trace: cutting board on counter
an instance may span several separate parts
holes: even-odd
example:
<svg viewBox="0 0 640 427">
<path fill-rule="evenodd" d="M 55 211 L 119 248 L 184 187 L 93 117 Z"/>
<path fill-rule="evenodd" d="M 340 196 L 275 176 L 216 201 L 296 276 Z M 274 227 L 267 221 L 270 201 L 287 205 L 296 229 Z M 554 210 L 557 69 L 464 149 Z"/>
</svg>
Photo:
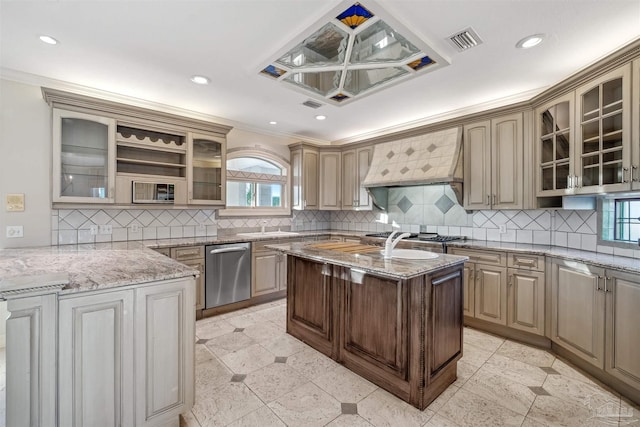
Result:
<svg viewBox="0 0 640 427">
<path fill-rule="evenodd" d="M 312 247 L 327 250 L 333 250 L 346 253 L 364 253 L 379 252 L 383 249 L 379 246 L 365 245 L 359 243 L 349 242 L 327 242 L 323 243 L 312 244 L 308 246 Z"/>
</svg>

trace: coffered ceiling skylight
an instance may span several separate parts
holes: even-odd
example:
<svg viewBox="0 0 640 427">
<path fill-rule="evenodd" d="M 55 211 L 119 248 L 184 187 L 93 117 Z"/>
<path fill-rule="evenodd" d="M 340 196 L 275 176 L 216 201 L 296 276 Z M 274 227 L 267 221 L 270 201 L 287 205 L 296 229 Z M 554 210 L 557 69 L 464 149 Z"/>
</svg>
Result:
<svg viewBox="0 0 640 427">
<path fill-rule="evenodd" d="M 336 105 L 343 105 L 401 81 L 424 74 L 448 64 L 446 60 L 425 42 L 416 36 L 387 13 L 378 5 L 371 0 L 366 3 L 343 2 L 314 26 L 273 56 L 273 60 L 259 72 L 263 75 L 312 97 Z"/>
</svg>

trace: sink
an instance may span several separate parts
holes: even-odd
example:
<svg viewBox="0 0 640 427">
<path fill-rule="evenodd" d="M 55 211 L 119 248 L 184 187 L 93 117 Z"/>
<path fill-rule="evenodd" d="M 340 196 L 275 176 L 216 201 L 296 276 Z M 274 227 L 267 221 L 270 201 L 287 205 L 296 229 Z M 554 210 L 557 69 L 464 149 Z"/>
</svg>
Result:
<svg viewBox="0 0 640 427">
<path fill-rule="evenodd" d="M 436 259 L 439 255 L 436 253 L 421 250 L 411 249 L 394 249 L 392 252 L 392 258 L 412 259 L 417 260 Z"/>
<path fill-rule="evenodd" d="M 242 233 L 238 233 L 237 236 L 244 237 L 258 238 L 261 237 L 281 237 L 296 236 L 301 234 L 297 232 L 279 231 L 270 231 L 265 233 L 260 232 Z"/>
</svg>

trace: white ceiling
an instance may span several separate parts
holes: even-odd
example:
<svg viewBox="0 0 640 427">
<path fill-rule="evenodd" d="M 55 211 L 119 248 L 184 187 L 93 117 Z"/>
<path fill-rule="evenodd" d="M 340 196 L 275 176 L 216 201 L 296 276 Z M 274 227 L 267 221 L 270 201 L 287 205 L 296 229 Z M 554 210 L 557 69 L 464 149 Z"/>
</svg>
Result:
<svg viewBox="0 0 640 427">
<path fill-rule="evenodd" d="M 381 7 L 450 60 L 451 65 L 409 80 L 343 106 L 325 105 L 316 111 L 300 104 L 310 98 L 258 74 L 281 50 L 342 2 L 334 0 L 84 1 L 0 1 L 0 63 L 3 75 L 15 79 L 28 78 L 45 83 L 57 80 L 205 114 L 237 127 L 318 142 L 349 142 L 394 129 L 426 123 L 437 118 L 527 99 L 640 36 L 640 0 L 395 0 L 361 1 L 367 7 Z M 471 25 L 485 43 L 461 54 L 444 41 L 448 36 Z M 522 37 L 538 32 L 548 35 L 544 43 L 533 49 L 519 50 L 514 46 Z M 197 86 L 188 79 L 198 73 L 213 79 L 208 86 Z M 37 40 L 43 33 L 55 37 L 60 43 L 53 47 Z M 324 121 L 314 120 L 317 113 L 329 117 Z"/>
</svg>

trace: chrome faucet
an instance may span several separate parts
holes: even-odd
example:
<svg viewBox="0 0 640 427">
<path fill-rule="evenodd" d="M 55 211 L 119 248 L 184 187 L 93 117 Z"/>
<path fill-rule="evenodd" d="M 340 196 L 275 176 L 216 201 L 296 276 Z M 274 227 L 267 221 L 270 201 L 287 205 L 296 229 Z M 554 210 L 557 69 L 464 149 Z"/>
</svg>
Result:
<svg viewBox="0 0 640 427">
<path fill-rule="evenodd" d="M 395 229 L 388 237 L 385 242 L 384 251 L 383 255 L 384 259 L 391 259 L 393 250 L 400 240 L 411 235 L 412 234 L 407 232 L 400 234 L 394 241 L 393 238 L 399 231 Z"/>
</svg>

